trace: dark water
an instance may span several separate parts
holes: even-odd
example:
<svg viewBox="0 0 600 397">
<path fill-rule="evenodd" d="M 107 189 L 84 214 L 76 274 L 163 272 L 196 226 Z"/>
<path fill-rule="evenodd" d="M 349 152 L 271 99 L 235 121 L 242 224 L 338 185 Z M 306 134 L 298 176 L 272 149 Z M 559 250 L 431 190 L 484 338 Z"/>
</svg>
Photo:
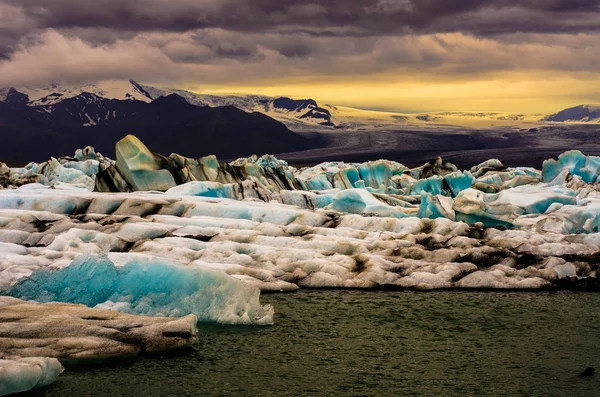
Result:
<svg viewBox="0 0 600 397">
<path fill-rule="evenodd" d="M 578 373 L 588 366 L 600 368 L 600 294 L 570 293 L 495 293 L 458 291 L 429 293 L 393 292 L 313 291 L 279 295 L 264 295 L 262 301 L 276 306 L 276 325 L 271 327 L 207 326 L 201 327 L 201 341 L 196 352 L 186 356 L 166 359 L 145 359 L 126 367 L 66 372 L 54 386 L 27 395 L 44 396 L 233 396 L 290 396 L 311 395 L 374 396 L 600 396 L 600 373 L 591 378 L 578 378 Z"/>
</svg>

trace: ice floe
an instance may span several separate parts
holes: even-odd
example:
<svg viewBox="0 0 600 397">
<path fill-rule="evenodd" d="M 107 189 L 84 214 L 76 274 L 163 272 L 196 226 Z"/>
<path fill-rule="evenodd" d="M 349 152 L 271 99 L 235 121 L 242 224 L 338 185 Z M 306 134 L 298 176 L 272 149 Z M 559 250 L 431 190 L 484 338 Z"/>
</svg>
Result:
<svg viewBox="0 0 600 397">
<path fill-rule="evenodd" d="M 95 364 L 110 360 L 132 359 L 144 355 L 161 353 L 190 348 L 197 340 L 197 318 L 193 315 L 177 318 L 150 317 L 120 313 L 112 310 L 93 309 L 80 305 L 61 303 L 41 303 L 0 296 L 0 359 L 11 360 L 34 357 L 46 357 L 59 360 L 62 365 L 69 366 Z"/>
</svg>

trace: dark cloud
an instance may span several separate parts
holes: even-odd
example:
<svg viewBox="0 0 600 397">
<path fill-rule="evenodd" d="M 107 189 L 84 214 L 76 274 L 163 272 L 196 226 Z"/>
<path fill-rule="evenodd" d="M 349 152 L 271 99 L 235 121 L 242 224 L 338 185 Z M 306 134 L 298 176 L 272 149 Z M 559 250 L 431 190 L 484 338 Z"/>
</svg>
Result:
<svg viewBox="0 0 600 397">
<path fill-rule="evenodd" d="M 326 0 L 322 1 L 296 0 L 0 0 L 0 85 L 47 81 L 55 79 L 85 80 L 128 77 L 220 82 L 249 82 L 283 76 L 290 78 L 313 76 L 372 76 L 383 73 L 426 72 L 451 76 L 502 71 L 541 69 L 594 73 L 600 60 L 600 0 Z"/>
<path fill-rule="evenodd" d="M 455 32 L 478 34 L 496 34 L 520 32 L 586 32 L 600 30 L 600 0 L 357 0 L 327 0 L 323 1 L 289 0 L 105 0 L 86 1 L 84 6 L 80 0 L 0 0 L 0 4 L 16 7 L 33 23 L 39 28 L 105 28 L 129 31 L 183 31 L 210 28 L 250 32 L 274 32 L 294 30 L 329 35 L 400 35 L 408 33 L 425 34 Z"/>
</svg>

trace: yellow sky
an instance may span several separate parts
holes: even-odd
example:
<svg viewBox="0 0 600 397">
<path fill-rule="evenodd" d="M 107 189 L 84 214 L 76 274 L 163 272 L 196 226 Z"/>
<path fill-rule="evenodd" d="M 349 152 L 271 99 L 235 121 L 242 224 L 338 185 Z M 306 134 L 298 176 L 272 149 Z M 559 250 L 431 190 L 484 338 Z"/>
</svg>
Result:
<svg viewBox="0 0 600 397">
<path fill-rule="evenodd" d="M 273 96 L 289 96 L 293 98 L 312 98 L 321 103 L 370 109 L 377 109 L 402 112 L 449 111 L 495 111 L 532 114 L 537 113 L 552 113 L 578 104 L 600 103 L 600 74 L 566 75 L 557 73 L 528 71 L 529 72 L 514 72 L 480 77 L 471 81 L 466 75 L 459 79 L 449 80 L 439 76 L 404 76 L 401 80 L 396 76 L 377 76 L 373 78 L 357 77 L 344 80 L 329 80 L 321 78 L 312 79 L 308 78 L 296 82 L 284 81 L 235 86 L 193 86 L 191 90 L 202 93 L 235 93 L 258 94 Z"/>
</svg>

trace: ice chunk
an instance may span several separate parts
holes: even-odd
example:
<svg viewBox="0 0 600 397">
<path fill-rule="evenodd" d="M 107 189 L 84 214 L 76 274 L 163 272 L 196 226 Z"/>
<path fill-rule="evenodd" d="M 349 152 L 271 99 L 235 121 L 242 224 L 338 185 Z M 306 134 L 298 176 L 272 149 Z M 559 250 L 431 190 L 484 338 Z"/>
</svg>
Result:
<svg viewBox="0 0 600 397">
<path fill-rule="evenodd" d="M 79 257 L 67 268 L 57 271 L 42 269 L 16 284 L 7 291 L 8 296 L 45 302 L 53 301 L 84 304 L 89 307 L 98 307 L 115 309 L 126 313 L 156 316 L 182 316 L 194 313 L 200 321 L 215 321 L 223 323 L 268 324 L 273 323 L 273 308 L 269 306 L 261 306 L 259 300 L 260 290 L 242 283 L 223 273 L 176 265 L 165 260 L 139 260 L 131 262 L 120 269 L 107 259 L 87 257 Z"/>
<path fill-rule="evenodd" d="M 453 205 L 453 199 L 451 198 L 440 195 L 432 195 L 424 192 L 421 196 L 421 205 L 418 214 L 418 218 L 428 218 L 432 219 L 441 218 L 446 218 L 451 220 L 455 220 L 455 212 L 452 207 Z"/>
<path fill-rule="evenodd" d="M 356 214 L 376 214 L 380 216 L 386 216 L 402 218 L 403 217 L 410 216 L 400 207 L 393 207 L 377 199 L 377 198 L 367 191 L 362 189 L 349 189 L 341 191 L 334 196 L 331 208 L 337 211 Z"/>
<path fill-rule="evenodd" d="M 112 359 L 130 358 L 150 353 L 160 353 L 189 348 L 197 342 L 197 318 L 193 315 L 180 318 L 148 317 L 121 313 L 114 311 L 88 308 L 84 306 L 62 303 L 41 303 L 0 296 L 0 359 L 11 359 L 15 357 L 26 357 L 39 356 L 57 358 L 64 366 L 77 366 L 83 364 L 91 364 Z"/>
<path fill-rule="evenodd" d="M 47 182 L 51 185 L 55 185 L 61 183 L 68 183 L 68 184 L 85 186 L 89 190 L 93 190 L 95 184 L 94 179 L 90 178 L 86 173 L 78 169 L 72 168 L 67 168 L 60 164 L 57 159 L 53 158 L 49 162 L 46 167 L 43 168 L 43 175 L 47 178 Z"/>
<path fill-rule="evenodd" d="M 461 192 L 454 201 L 454 209 L 457 213 L 457 219 L 472 223 L 480 221 L 489 226 L 501 225 L 506 226 L 511 225 L 519 216 L 529 214 L 544 214 L 555 202 L 567 205 L 573 205 L 578 202 L 572 190 L 559 186 L 526 185 L 502 191 L 496 194 L 487 194 L 474 189 L 468 189 Z"/>
<path fill-rule="evenodd" d="M 36 388 L 47 386 L 55 382 L 64 369 L 57 359 L 53 358 L 45 358 L 33 357 L 31 358 L 21 358 L 13 360 L 0 360 L 0 396 L 27 391 Z"/>
<path fill-rule="evenodd" d="M 135 136 L 129 135 L 117 143 L 116 148 L 116 167 L 126 181 L 137 191 L 152 191 L 150 190 L 165 191 L 176 186 L 175 180 L 169 171 L 161 168 L 156 158 L 144 144 Z"/>
<path fill-rule="evenodd" d="M 600 232 L 600 198 L 596 193 L 579 202 L 578 205 L 564 205 L 559 208 L 557 205 L 553 205 L 554 208 L 549 208 L 547 212 L 548 216 L 540 220 L 538 225 L 541 230 L 572 234 L 579 233 L 596 233 Z M 551 213 L 550 209 L 555 209 Z"/>
<path fill-rule="evenodd" d="M 478 178 L 486 173 L 490 171 L 494 171 L 501 170 L 505 168 L 501 161 L 497 159 L 490 159 L 476 166 L 472 167 L 470 171 L 476 179 Z"/>
<path fill-rule="evenodd" d="M 575 150 L 571 151 L 568 151 L 560 155 L 558 160 L 550 159 L 543 162 L 543 182 L 551 182 L 561 175 L 562 172 L 566 171 L 572 175 L 581 177 L 584 182 L 589 183 L 594 183 L 598 181 L 600 170 L 600 157 L 594 156 L 585 156 L 579 151 Z"/>
<path fill-rule="evenodd" d="M 87 160 L 83 161 L 78 161 L 74 162 L 74 161 L 67 162 L 64 166 L 65 168 L 78 170 L 95 180 L 96 176 L 99 172 L 100 168 L 100 163 L 96 160 Z"/>
<path fill-rule="evenodd" d="M 216 182 L 191 182 L 174 187 L 165 192 L 169 195 L 181 196 L 185 195 L 194 196 L 220 198 L 231 198 L 235 200 L 236 196 L 233 184 L 223 184 Z"/>
<path fill-rule="evenodd" d="M 443 178 L 439 176 L 435 175 L 429 178 L 419 180 L 413 184 L 410 190 L 410 195 L 419 195 L 424 192 L 436 195 L 443 194 Z"/>
<path fill-rule="evenodd" d="M 74 156 L 77 161 L 95 160 L 99 160 L 99 156 L 96 153 L 94 148 L 90 146 L 88 146 L 83 149 L 77 149 Z"/>
<path fill-rule="evenodd" d="M 445 184 L 449 187 L 451 196 L 455 197 L 462 191 L 467 189 L 471 187 L 474 181 L 474 178 L 470 172 L 459 171 L 446 175 L 444 178 Z"/>
</svg>

